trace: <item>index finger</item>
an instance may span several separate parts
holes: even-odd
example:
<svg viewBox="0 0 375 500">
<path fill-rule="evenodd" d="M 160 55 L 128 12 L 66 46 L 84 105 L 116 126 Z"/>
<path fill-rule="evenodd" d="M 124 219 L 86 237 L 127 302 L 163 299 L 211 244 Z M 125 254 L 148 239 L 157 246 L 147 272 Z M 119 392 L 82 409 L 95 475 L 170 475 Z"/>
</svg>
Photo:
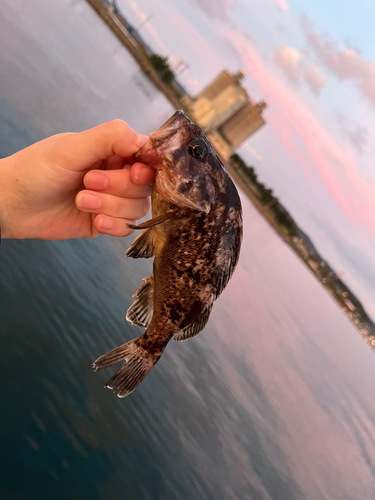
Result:
<svg viewBox="0 0 375 500">
<path fill-rule="evenodd" d="M 149 182 L 141 185 L 134 184 L 131 178 L 131 167 L 128 165 L 122 169 L 114 170 L 92 170 L 87 173 L 84 178 L 84 184 L 87 189 L 92 190 L 125 198 L 144 198 L 150 196 L 151 192 L 151 186 Z"/>
<path fill-rule="evenodd" d="M 132 179 L 133 184 L 141 186 L 153 183 L 155 179 L 156 171 L 154 168 L 145 165 L 139 162 L 137 162 L 132 165 L 130 175 L 131 181 Z"/>
<path fill-rule="evenodd" d="M 131 156 L 139 150 L 148 139 L 148 137 L 138 133 L 131 128 L 127 123 L 121 120 L 113 120 L 111 121 L 79 133 L 64 134 L 55 137 L 59 142 L 54 147 L 54 158 L 57 163 L 71 170 L 80 171 L 84 171 L 90 168 L 97 163 L 115 155 L 125 158 Z"/>
</svg>

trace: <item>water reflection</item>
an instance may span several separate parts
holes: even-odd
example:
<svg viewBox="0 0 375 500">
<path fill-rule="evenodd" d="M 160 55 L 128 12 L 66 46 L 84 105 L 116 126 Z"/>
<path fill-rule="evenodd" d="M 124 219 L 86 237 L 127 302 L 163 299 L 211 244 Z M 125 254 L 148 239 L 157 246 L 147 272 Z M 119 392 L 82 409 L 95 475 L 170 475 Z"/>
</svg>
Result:
<svg viewBox="0 0 375 500">
<path fill-rule="evenodd" d="M 125 313 L 142 278 L 150 274 L 150 263 L 123 258 L 129 241 L 100 237 L 92 241 L 44 242 L 32 241 L 4 241 L 0 250 L 0 309 L 2 402 L 0 436 L 3 452 L 0 464 L 1 498 L 112 499 L 124 498 L 249 499 L 374 498 L 374 388 L 367 382 L 375 377 L 374 356 L 318 283 L 247 201 L 243 199 L 245 222 L 244 246 L 237 272 L 213 310 L 209 324 L 201 335 L 185 343 L 172 343 L 150 375 L 130 397 L 121 401 L 103 387 L 109 373 L 92 373 L 91 363 L 101 353 L 139 335 L 139 330 L 125 321 Z M 78 130 L 119 116 L 144 133 L 156 128 L 172 113 L 168 104 L 140 74 L 139 69 L 85 2 L 6 1 L 0 19 L 0 155 L 6 155 L 46 135 L 60 131 Z"/>
</svg>

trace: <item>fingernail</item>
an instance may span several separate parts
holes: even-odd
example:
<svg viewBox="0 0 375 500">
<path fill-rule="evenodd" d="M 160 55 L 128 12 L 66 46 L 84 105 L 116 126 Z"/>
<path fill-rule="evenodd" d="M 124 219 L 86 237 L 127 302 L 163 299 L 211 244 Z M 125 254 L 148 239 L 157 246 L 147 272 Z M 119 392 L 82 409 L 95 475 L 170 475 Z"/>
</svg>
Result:
<svg viewBox="0 0 375 500">
<path fill-rule="evenodd" d="M 101 204 L 101 202 L 100 198 L 94 195 L 90 194 L 83 194 L 78 198 L 78 202 L 81 207 L 82 208 L 90 210 L 99 208 Z"/>
<path fill-rule="evenodd" d="M 100 219 L 99 225 L 99 229 L 104 230 L 110 230 L 114 229 L 115 225 L 114 221 L 111 219 L 104 217 Z"/>
<path fill-rule="evenodd" d="M 104 175 L 96 172 L 92 172 L 87 174 L 85 185 L 90 189 L 99 190 L 103 190 L 107 189 L 109 183 L 108 178 Z"/>
</svg>

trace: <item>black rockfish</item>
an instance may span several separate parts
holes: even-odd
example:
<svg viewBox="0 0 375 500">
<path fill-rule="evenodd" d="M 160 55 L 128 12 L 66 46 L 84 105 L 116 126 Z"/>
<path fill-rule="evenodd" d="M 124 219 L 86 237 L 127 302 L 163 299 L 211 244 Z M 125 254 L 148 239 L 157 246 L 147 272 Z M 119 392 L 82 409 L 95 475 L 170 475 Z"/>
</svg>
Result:
<svg viewBox="0 0 375 500">
<path fill-rule="evenodd" d="M 178 111 L 158 130 L 150 134 L 149 140 L 135 155 L 137 160 L 158 170 L 152 192 L 152 220 L 131 228 L 143 230 L 127 250 L 126 255 L 133 258 L 145 258 L 154 257 L 153 272 L 133 295 L 137 297 L 127 313 L 127 321 L 147 329 L 144 334 L 110 351 L 97 359 L 92 366 L 97 370 L 106 368 L 125 359 L 125 363 L 108 381 L 106 387 L 116 390 L 119 397 L 125 397 L 139 385 L 160 358 L 170 339 L 181 341 L 197 335 L 206 325 L 214 302 L 224 289 L 233 273 L 238 260 L 242 237 L 242 213 L 240 199 L 236 188 L 201 129 L 189 120 L 182 111 Z"/>
</svg>

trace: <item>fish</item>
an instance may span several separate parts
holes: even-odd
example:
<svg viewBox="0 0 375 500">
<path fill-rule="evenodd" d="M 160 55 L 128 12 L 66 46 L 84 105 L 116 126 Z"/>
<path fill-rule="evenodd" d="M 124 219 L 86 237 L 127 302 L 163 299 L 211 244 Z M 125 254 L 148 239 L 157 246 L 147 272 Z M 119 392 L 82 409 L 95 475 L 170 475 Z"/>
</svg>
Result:
<svg viewBox="0 0 375 500">
<path fill-rule="evenodd" d="M 134 156 L 135 160 L 156 168 L 156 174 L 151 196 L 152 219 L 138 225 L 129 225 L 130 229 L 143 230 L 131 244 L 126 253 L 127 258 L 153 258 L 153 272 L 134 293 L 135 300 L 127 312 L 126 319 L 133 324 L 146 329 L 142 335 L 104 354 L 93 363 L 94 371 L 108 368 L 121 361 L 125 361 L 121 368 L 109 379 L 105 387 L 114 390 L 121 399 L 134 391 L 157 363 L 170 340 L 184 341 L 198 335 L 206 326 L 214 303 L 228 283 L 238 262 L 243 232 L 242 208 L 238 191 L 203 131 L 185 115 L 180 109 L 156 131 L 151 133 L 148 141 Z"/>
</svg>

